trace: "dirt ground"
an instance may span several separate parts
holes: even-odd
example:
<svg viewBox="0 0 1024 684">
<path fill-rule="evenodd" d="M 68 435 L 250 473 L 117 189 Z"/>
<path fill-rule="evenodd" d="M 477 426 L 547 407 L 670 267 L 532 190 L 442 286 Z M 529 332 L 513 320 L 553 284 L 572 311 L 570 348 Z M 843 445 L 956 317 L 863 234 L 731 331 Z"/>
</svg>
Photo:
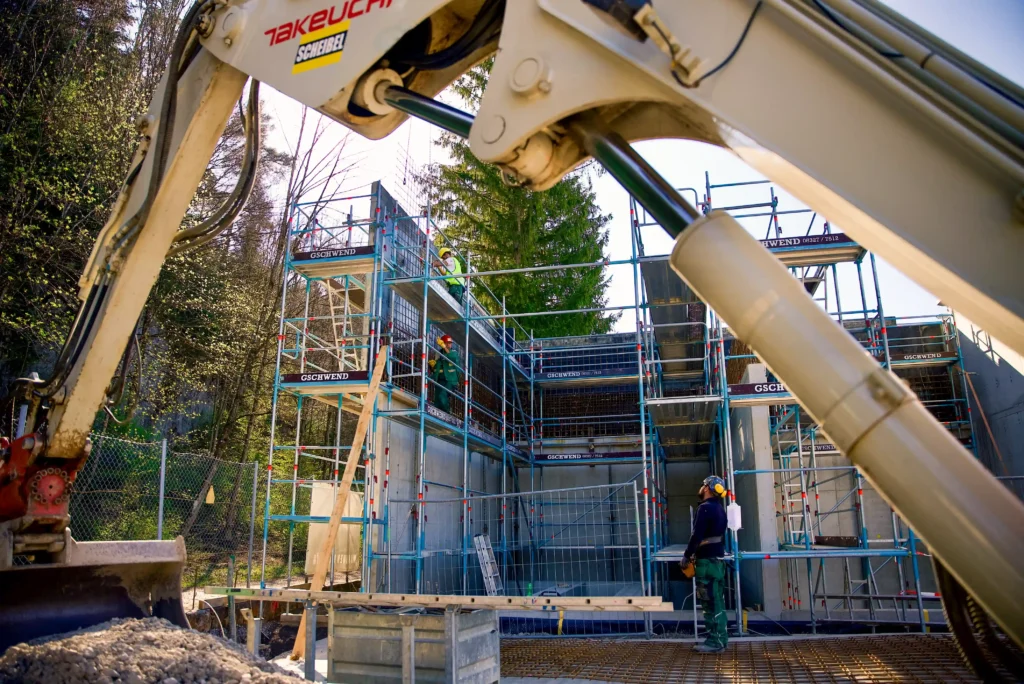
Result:
<svg viewBox="0 0 1024 684">
<path fill-rule="evenodd" d="M 179 628 L 162 619 L 148 618 L 141 620 L 114 620 L 91 628 L 11 647 L 0 658 L 0 681 L 46 684 L 73 682 L 140 684 L 154 682 L 161 684 L 250 684 L 296 683 L 295 678 L 262 659 L 254 658 L 240 647 L 216 636 Z M 272 640 L 270 651 L 284 638 L 280 637 Z M 296 628 L 292 628 L 291 640 L 281 650 L 290 647 Z"/>
</svg>

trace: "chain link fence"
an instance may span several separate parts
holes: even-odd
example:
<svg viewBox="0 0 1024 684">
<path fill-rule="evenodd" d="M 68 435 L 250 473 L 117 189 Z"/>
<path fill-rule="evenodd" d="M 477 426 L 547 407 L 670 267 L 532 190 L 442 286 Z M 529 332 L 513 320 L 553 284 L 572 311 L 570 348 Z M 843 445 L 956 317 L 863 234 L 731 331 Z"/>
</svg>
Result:
<svg viewBox="0 0 1024 684">
<path fill-rule="evenodd" d="M 258 579 L 259 567 L 253 568 L 253 546 L 262 526 L 255 515 L 257 494 L 265 484 L 257 463 L 240 463 L 216 459 L 204 454 L 170 451 L 164 442 L 139 442 L 103 435 L 93 434 L 93 449 L 72 488 L 70 511 L 72 536 L 80 541 L 172 539 L 179 535 L 185 537 L 187 562 L 183 578 L 183 591 L 186 609 L 196 608 L 203 598 L 202 587 L 212 584 L 248 584 Z"/>
</svg>

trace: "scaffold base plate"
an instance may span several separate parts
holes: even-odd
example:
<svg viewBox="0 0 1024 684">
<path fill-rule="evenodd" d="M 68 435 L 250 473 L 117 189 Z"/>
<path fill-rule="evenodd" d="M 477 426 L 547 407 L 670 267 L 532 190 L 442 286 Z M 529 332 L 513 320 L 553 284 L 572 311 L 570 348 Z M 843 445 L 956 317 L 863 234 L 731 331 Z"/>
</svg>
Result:
<svg viewBox="0 0 1024 684">
<path fill-rule="evenodd" d="M 623 683 L 746 682 L 767 683 L 772 682 L 875 683 L 905 681 L 924 683 L 980 682 L 961 660 L 951 635 L 913 634 L 802 638 L 798 637 L 734 639 L 723 653 L 708 655 L 693 652 L 693 642 L 653 640 L 624 641 L 601 639 L 503 639 L 501 646 L 501 677 L 561 678 Z"/>
</svg>

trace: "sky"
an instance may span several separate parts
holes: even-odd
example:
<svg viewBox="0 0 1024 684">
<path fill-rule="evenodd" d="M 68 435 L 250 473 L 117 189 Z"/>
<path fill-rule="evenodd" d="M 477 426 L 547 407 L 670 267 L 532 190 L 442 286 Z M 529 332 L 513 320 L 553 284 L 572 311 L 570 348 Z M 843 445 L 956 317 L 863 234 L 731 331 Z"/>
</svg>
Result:
<svg viewBox="0 0 1024 684">
<path fill-rule="evenodd" d="M 886 4 L 950 44 L 1018 84 L 1024 84 L 1024 0 L 882 0 Z M 345 149 L 361 161 L 342 186 L 356 190 L 379 178 L 400 200 L 411 182 L 409 177 L 416 167 L 446 159 L 434 143 L 439 131 L 426 122 L 410 120 L 384 140 L 374 142 L 352 136 Z M 637 143 L 634 148 L 675 187 L 694 187 L 702 196 L 706 172 L 712 184 L 764 179 L 729 151 L 694 141 L 666 140 Z M 921 288 L 883 260 L 878 260 L 878 274 L 886 316 L 916 316 L 945 312 L 935 296 Z M 595 193 L 602 213 L 612 215 L 607 256 L 613 260 L 630 256 L 629 201 L 627 193 L 608 174 L 593 178 Z M 296 102 L 266 88 L 265 107 L 277 129 L 271 138 L 272 145 L 292 149 L 300 108 Z M 627 265 L 608 269 L 613 282 L 609 290 L 609 305 L 633 305 L 632 269 Z M 859 308 L 860 293 L 855 268 L 852 264 L 839 265 L 839 294 L 844 310 Z M 768 185 L 759 185 L 747 190 L 719 190 L 713 196 L 717 206 L 769 201 Z M 643 230 L 648 254 L 668 253 L 672 242 L 657 226 Z M 784 236 L 806 232 L 809 215 L 780 216 Z M 775 185 L 780 211 L 805 207 Z M 765 238 L 766 218 L 743 222 L 760 238 Z M 635 330 L 634 317 L 627 311 L 615 326 L 621 332 Z M 871 283 L 866 267 L 865 285 L 868 289 L 868 308 L 872 308 Z M 346 135 L 346 129 L 334 123 L 332 135 Z M 830 283 L 829 309 L 836 307 Z M 821 233 L 819 216 L 814 232 Z"/>
</svg>

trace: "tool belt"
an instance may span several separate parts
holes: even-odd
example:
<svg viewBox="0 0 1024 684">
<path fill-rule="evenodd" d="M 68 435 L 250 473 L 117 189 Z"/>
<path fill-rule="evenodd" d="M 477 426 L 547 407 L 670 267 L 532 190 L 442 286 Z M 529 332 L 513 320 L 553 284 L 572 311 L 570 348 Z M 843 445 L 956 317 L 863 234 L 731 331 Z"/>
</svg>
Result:
<svg viewBox="0 0 1024 684">
<path fill-rule="evenodd" d="M 714 536 L 712 537 L 708 537 L 703 540 L 698 544 L 698 548 L 706 545 L 719 543 L 723 543 L 723 536 Z"/>
</svg>

